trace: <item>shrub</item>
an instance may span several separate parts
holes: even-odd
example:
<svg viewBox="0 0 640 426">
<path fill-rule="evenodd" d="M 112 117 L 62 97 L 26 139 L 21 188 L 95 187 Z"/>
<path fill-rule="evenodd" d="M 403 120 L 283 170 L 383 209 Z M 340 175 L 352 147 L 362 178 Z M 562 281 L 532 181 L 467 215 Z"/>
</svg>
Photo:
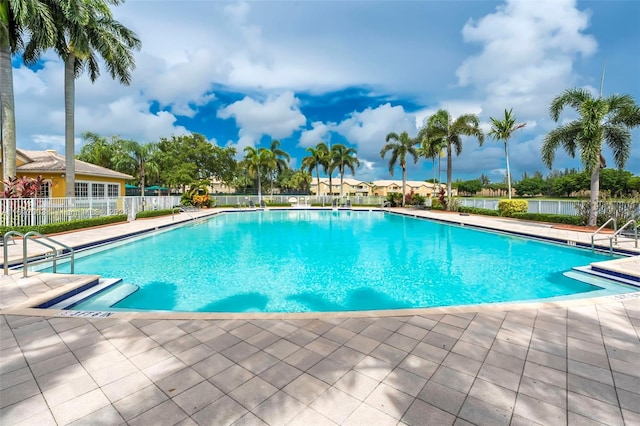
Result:
<svg viewBox="0 0 640 426">
<path fill-rule="evenodd" d="M 516 213 L 524 213 L 528 211 L 528 204 L 526 200 L 500 200 L 498 203 L 498 210 L 501 216 L 512 217 Z"/>
<path fill-rule="evenodd" d="M 412 196 L 407 200 L 407 204 L 418 206 L 423 206 L 425 203 L 425 197 L 421 195 L 416 193 L 412 193 Z"/>
<path fill-rule="evenodd" d="M 486 209 L 482 208 L 466 207 L 462 206 L 459 208 L 459 212 L 463 213 L 476 214 L 488 216 L 499 216 L 500 212 L 496 210 Z"/>
<path fill-rule="evenodd" d="M 393 192 L 388 194 L 387 193 L 386 199 L 390 204 L 391 207 L 395 207 L 403 205 L 402 204 L 402 194 Z"/>
<path fill-rule="evenodd" d="M 35 231 L 44 234 L 49 234 L 87 228 L 109 224 L 123 222 L 127 221 L 127 215 L 114 215 L 88 219 L 57 223 L 34 226 L 20 226 L 12 227 L 0 226 L 0 234 L 3 235 L 9 231 L 16 231 L 24 234 L 30 231 Z"/>
<path fill-rule="evenodd" d="M 444 208 L 439 198 L 432 198 L 432 202 L 431 209 L 434 210 L 444 210 Z"/>
<path fill-rule="evenodd" d="M 522 212 L 520 213 L 514 213 L 512 217 L 519 219 L 546 222 L 566 224 L 580 226 L 587 224 L 582 217 L 576 216 L 554 214 L 536 213 L 530 213 Z"/>
<path fill-rule="evenodd" d="M 136 219 L 138 219 L 154 217 L 170 215 L 179 212 L 179 208 L 174 208 L 172 209 L 150 210 L 142 211 L 137 213 L 136 215 Z"/>
</svg>

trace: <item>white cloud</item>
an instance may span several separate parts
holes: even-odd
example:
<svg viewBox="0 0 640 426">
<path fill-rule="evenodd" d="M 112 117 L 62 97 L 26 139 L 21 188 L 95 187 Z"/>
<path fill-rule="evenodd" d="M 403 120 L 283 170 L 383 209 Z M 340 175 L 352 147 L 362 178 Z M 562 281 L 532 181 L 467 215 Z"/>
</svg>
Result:
<svg viewBox="0 0 640 426">
<path fill-rule="evenodd" d="M 299 143 L 298 145 L 302 147 L 309 147 L 317 145 L 320 141 L 327 143 L 330 137 L 330 131 L 335 127 L 335 123 L 328 123 L 328 124 L 321 122 L 318 121 L 311 123 L 312 127 L 311 129 L 305 130 L 301 133 Z"/>
<path fill-rule="evenodd" d="M 505 5 L 498 6 L 495 12 L 475 21 L 470 19 L 462 30 L 464 40 L 469 43 L 479 43 L 482 47 L 482 52 L 466 59 L 456 72 L 461 86 L 471 85 L 485 98 L 484 109 L 488 115 L 498 114 L 505 108 L 514 108 L 515 113 L 526 117 L 545 116 L 550 100 L 564 89 L 574 84 L 576 79 L 573 68 L 573 63 L 577 56 L 589 56 L 596 51 L 597 45 L 593 36 L 583 34 L 589 23 L 589 13 L 577 10 L 575 0 L 544 0 L 539 2 L 508 0 Z"/>
<path fill-rule="evenodd" d="M 364 159 L 372 161 L 380 161 L 379 156 L 380 150 L 385 143 L 385 140 L 388 133 L 393 132 L 400 133 L 406 130 L 412 137 L 416 134 L 413 116 L 405 112 L 403 106 L 392 106 L 389 102 L 374 108 L 369 107 L 360 112 L 354 112 L 346 119 L 337 125 L 336 132 L 344 136 L 349 143 L 357 145 L 358 149 L 358 155 Z"/>
<path fill-rule="evenodd" d="M 290 90 L 275 96 L 269 96 L 263 103 L 248 96 L 227 106 L 220 109 L 216 115 L 220 118 L 225 119 L 234 118 L 239 128 L 239 149 L 252 145 L 263 135 L 267 135 L 273 138 L 284 138 L 292 135 L 294 131 L 299 130 L 306 122 L 306 118 L 299 110 L 299 101 Z"/>
</svg>

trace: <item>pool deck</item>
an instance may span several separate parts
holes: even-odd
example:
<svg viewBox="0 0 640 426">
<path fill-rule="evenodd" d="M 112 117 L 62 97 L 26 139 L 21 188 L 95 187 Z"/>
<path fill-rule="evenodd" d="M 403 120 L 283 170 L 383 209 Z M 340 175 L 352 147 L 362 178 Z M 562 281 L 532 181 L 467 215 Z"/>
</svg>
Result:
<svg viewBox="0 0 640 426">
<path fill-rule="evenodd" d="M 71 316 L 80 314 L 30 309 L 36 303 L 96 277 L 30 273 L 28 279 L 15 270 L 0 279 L 0 424 L 46 424 L 217 425 L 422 425 L 426 424 L 547 425 L 577 424 L 640 425 L 640 292 L 578 300 L 376 312 L 302 314 L 298 315 L 252 314 L 117 313 L 107 317 Z M 395 211 L 455 223 L 590 245 L 590 233 L 509 219 L 405 209 Z M 212 210 L 132 222 L 53 236 L 57 240 L 75 247 L 164 226 L 217 212 Z M 640 255 L 609 262 L 609 270 L 640 278 Z M 21 257 L 22 241 L 7 246 L 11 261 Z M 620 239 L 621 248 L 640 254 L 630 241 Z M 29 244 L 29 254 L 37 254 L 38 246 Z"/>
</svg>

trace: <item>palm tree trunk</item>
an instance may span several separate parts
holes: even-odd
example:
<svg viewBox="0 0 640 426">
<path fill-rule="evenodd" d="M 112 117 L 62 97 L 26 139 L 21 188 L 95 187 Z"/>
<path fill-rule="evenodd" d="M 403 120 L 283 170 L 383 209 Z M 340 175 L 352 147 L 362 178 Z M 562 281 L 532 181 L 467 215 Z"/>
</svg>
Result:
<svg viewBox="0 0 640 426">
<path fill-rule="evenodd" d="M 260 203 L 261 199 L 261 172 L 259 166 L 257 170 L 258 186 L 258 200 Z"/>
<path fill-rule="evenodd" d="M 1 109 L 2 137 L 2 156 L 3 172 L 2 179 L 6 180 L 10 177 L 16 177 L 16 141 L 15 110 L 13 80 L 10 47 L 7 33 L 2 37 L 4 41 L 0 47 L 0 87 Z M 5 2 L 2 2 L 2 7 L 6 6 Z"/>
<path fill-rule="evenodd" d="M 319 196 L 320 194 L 320 186 L 319 169 L 317 165 L 316 167 L 317 183 L 317 187 L 316 196 Z"/>
<path fill-rule="evenodd" d="M 436 158 L 435 155 L 432 159 L 432 165 L 433 177 L 433 181 L 432 182 L 433 184 L 432 189 L 433 187 L 432 195 L 432 197 L 435 192 L 436 173 L 435 165 L 436 161 L 435 162 Z"/>
<path fill-rule="evenodd" d="M 403 164 L 401 165 L 402 169 L 402 207 L 405 207 L 406 201 L 405 203 L 406 193 L 406 166 Z"/>
<path fill-rule="evenodd" d="M 340 176 L 340 197 L 342 200 L 343 194 L 343 181 L 344 171 L 341 171 Z M 341 201 L 340 201 L 341 203 L 343 202 Z"/>
<path fill-rule="evenodd" d="M 74 68 L 75 56 L 70 52 L 65 62 L 64 88 L 65 94 L 65 169 L 66 197 L 72 198 L 75 197 L 75 147 L 74 140 L 75 128 L 74 124 L 75 94 L 75 81 Z"/>
<path fill-rule="evenodd" d="M 452 181 L 452 161 L 451 142 L 447 146 L 447 210 L 449 210 L 451 205 L 452 193 L 452 185 L 451 187 Z"/>
<path fill-rule="evenodd" d="M 599 195 L 599 183 L 600 165 L 596 165 L 591 175 L 590 190 L 590 205 L 589 216 L 587 226 L 596 226 L 597 222 L 598 203 Z"/>
<path fill-rule="evenodd" d="M 507 142 L 505 139 L 505 151 L 506 163 L 507 173 L 508 193 L 508 199 L 511 200 L 512 194 L 511 181 L 510 166 L 508 152 Z"/>
<path fill-rule="evenodd" d="M 270 194 L 273 199 L 274 189 L 274 185 L 275 175 L 273 174 L 272 173 L 270 181 L 271 180 Z"/>
<path fill-rule="evenodd" d="M 329 196 L 332 197 L 333 197 L 332 192 L 332 176 L 333 175 L 329 174 L 329 192 L 330 190 Z"/>
</svg>

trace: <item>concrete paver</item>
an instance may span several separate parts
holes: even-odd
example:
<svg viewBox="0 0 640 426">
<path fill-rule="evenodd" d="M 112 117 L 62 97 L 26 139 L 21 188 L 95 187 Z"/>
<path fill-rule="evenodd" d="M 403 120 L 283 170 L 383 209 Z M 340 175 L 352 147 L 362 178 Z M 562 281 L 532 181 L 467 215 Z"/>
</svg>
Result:
<svg viewBox="0 0 640 426">
<path fill-rule="evenodd" d="M 313 317 L 230 316 L 217 318 L 206 314 L 175 316 L 120 314 L 107 318 L 68 318 L 13 309 L 14 305 L 73 284 L 79 277 L 57 277 L 52 281 L 38 274 L 26 279 L 13 275 L 0 282 L 0 424 L 216 424 L 258 425 L 407 424 L 638 424 L 640 420 L 640 292 L 582 300 L 396 312 L 392 315 L 318 314 Z M 84 243 L 104 235 L 111 227 L 81 238 Z M 489 218 L 455 217 L 486 226 Z M 162 222 L 150 220 L 145 226 L 155 227 Z M 544 228 L 545 235 L 552 235 L 553 228 Z M 521 228 L 536 229 L 529 224 Z"/>
</svg>

